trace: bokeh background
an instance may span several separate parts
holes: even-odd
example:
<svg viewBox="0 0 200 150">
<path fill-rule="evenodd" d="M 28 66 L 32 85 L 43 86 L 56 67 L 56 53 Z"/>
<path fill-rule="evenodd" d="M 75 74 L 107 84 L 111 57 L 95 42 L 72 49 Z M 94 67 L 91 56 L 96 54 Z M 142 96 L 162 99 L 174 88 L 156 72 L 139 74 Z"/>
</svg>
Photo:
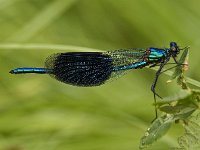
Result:
<svg viewBox="0 0 200 150">
<path fill-rule="evenodd" d="M 99 87 L 81 88 L 63 84 L 58 82 L 47 75 L 12 75 L 8 73 L 12 68 L 19 67 L 42 67 L 46 57 L 53 53 L 84 50 L 85 51 L 93 49 L 106 50 L 112 50 L 121 48 L 150 47 L 148 46 L 161 47 L 169 47 L 169 41 L 176 41 L 182 47 L 191 45 L 190 56 L 190 68 L 186 75 L 194 79 L 200 80 L 199 62 L 200 48 L 200 2 L 195 0 L 156 0 L 152 1 L 148 0 L 0 0 L 0 150 L 132 150 L 138 149 L 141 138 L 155 116 L 154 112 L 153 101 L 153 96 L 150 90 L 150 87 L 156 71 L 147 68 L 140 70 L 133 70 L 123 77 Z M 167 135 L 153 145 L 149 150 L 165 150 L 178 145 L 176 139 L 183 131 L 180 125 L 173 125 Z M 176 83 L 166 84 L 166 80 L 171 77 L 164 75 L 160 79 L 157 89 L 161 96 L 168 96 L 176 93 L 179 89 Z M 69 46 L 76 46 L 70 49 Z"/>
</svg>

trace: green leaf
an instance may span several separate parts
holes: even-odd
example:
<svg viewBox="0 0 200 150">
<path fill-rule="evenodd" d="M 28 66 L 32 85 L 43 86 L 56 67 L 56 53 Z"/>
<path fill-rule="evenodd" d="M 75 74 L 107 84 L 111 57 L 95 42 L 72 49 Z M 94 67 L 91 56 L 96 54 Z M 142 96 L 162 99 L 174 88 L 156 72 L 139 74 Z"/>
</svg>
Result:
<svg viewBox="0 0 200 150">
<path fill-rule="evenodd" d="M 198 97 L 200 93 L 200 91 L 198 90 L 192 90 L 186 89 L 188 90 L 182 90 L 178 93 L 176 95 L 165 98 L 160 102 L 156 103 L 156 107 L 165 114 L 155 120 L 148 129 L 145 133 L 145 134 L 141 139 L 140 146 L 141 150 L 143 148 L 145 148 L 152 144 L 157 140 L 163 136 L 169 129 L 171 125 L 174 121 L 181 120 L 185 121 L 186 120 L 199 108 L 198 106 L 199 102 Z"/>
<path fill-rule="evenodd" d="M 185 132 L 182 136 L 178 138 L 178 142 L 180 147 L 176 149 L 192 150 L 196 150 L 200 149 L 200 123 L 199 125 L 200 121 L 200 114 L 198 111 L 198 114 L 194 116 L 193 116 L 188 120 L 183 122 L 182 124 L 185 130 Z"/>
<path fill-rule="evenodd" d="M 178 105 L 174 106 L 166 106 L 160 107 L 160 111 L 166 112 L 167 113 L 172 114 L 178 119 L 184 119 L 191 115 L 196 109 L 195 105 L 188 106 L 186 105 Z"/>
<path fill-rule="evenodd" d="M 174 120 L 174 119 L 173 115 L 167 114 L 168 115 L 164 115 L 156 119 L 147 130 L 145 133 L 145 135 L 141 138 L 140 143 L 140 149 L 146 148 L 147 147 L 156 141 L 164 135 L 169 129 L 171 125 Z"/>
<path fill-rule="evenodd" d="M 196 94 L 193 90 L 181 90 L 180 92 L 173 96 L 169 96 L 171 97 L 164 98 L 163 102 L 157 103 L 157 107 L 159 110 L 168 114 L 173 114 L 175 119 L 177 120 L 182 119 L 187 119 L 193 112 L 199 108 L 198 104 L 199 105 Z"/>
<path fill-rule="evenodd" d="M 200 90 L 198 89 L 193 89 L 191 90 L 196 96 L 200 96 Z"/>
<path fill-rule="evenodd" d="M 185 101 L 193 95 L 191 94 L 193 94 L 191 90 L 187 90 L 181 89 L 179 92 L 174 95 L 166 97 L 156 103 L 156 107 L 157 105 L 158 107 L 164 105 L 164 104 L 168 104 L 174 102 L 181 101 L 181 100 Z"/>
</svg>

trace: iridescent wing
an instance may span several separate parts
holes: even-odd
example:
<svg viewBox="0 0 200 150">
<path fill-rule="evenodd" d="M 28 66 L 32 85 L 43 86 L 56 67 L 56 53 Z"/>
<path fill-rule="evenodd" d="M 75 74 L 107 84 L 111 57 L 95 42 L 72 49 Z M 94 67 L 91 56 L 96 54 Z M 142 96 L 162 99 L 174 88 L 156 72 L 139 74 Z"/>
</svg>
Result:
<svg viewBox="0 0 200 150">
<path fill-rule="evenodd" d="M 139 48 L 136 49 L 132 48 L 130 49 L 120 49 L 118 50 L 105 52 L 105 54 L 110 55 L 112 57 L 113 67 L 124 66 L 126 66 L 143 60 L 143 57 L 145 53 L 145 49 Z M 128 70 L 122 70 L 120 71 L 114 71 L 111 73 L 111 77 L 109 78 L 115 79 L 113 78 L 118 78 L 124 75 L 127 71 Z"/>
<path fill-rule="evenodd" d="M 80 86 L 96 86 L 100 85 L 104 83 L 109 79 L 115 77 L 117 77 L 123 73 L 125 71 L 113 71 L 113 68 L 117 66 L 128 65 L 141 60 L 144 54 L 144 49 L 122 49 L 124 50 L 119 50 L 104 52 L 76 52 L 60 53 L 52 55 L 48 57 L 45 63 L 46 69 L 47 67 L 50 71 L 50 75 L 54 78 L 62 82 L 73 85 Z"/>
<path fill-rule="evenodd" d="M 131 48 L 133 49 L 121 49 L 113 51 L 104 52 L 104 54 L 109 55 L 111 56 L 113 64 L 113 66 L 121 66 L 125 65 L 132 64 L 134 63 L 142 60 L 145 53 L 145 49 L 137 48 L 139 49 L 135 49 Z"/>
</svg>

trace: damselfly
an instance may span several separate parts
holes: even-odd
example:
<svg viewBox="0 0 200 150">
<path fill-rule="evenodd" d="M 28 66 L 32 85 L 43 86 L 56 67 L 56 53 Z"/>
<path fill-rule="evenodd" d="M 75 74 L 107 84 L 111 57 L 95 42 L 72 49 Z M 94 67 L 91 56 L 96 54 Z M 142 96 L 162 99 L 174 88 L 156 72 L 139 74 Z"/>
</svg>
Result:
<svg viewBox="0 0 200 150">
<path fill-rule="evenodd" d="M 157 82 L 159 76 L 162 72 L 163 67 L 167 64 L 171 57 L 175 60 L 175 64 L 179 65 L 176 59 L 177 55 L 179 54 L 180 50 L 175 42 L 170 42 L 170 48 L 156 48 L 152 47 L 145 49 L 140 48 L 132 49 L 123 49 L 111 51 L 103 52 L 74 52 L 60 53 L 54 54 L 47 58 L 45 64 L 45 68 L 17 68 L 10 71 L 11 74 L 23 74 L 27 73 L 48 74 L 53 77 L 59 81 L 69 84 L 77 86 L 98 86 L 104 84 L 108 80 L 114 77 L 118 76 L 124 72 L 131 69 L 137 69 L 142 68 L 146 66 L 154 67 L 155 66 L 160 66 L 156 73 L 154 81 L 153 81 L 151 89 L 154 94 L 154 100 L 156 96 L 161 97 L 156 93 L 155 89 Z"/>
</svg>

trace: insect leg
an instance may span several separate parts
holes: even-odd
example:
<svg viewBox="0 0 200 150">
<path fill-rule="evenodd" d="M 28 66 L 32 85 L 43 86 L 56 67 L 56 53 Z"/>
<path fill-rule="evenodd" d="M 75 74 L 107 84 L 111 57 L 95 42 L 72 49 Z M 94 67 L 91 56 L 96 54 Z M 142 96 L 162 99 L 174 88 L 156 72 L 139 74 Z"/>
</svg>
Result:
<svg viewBox="0 0 200 150">
<path fill-rule="evenodd" d="M 150 68 L 154 67 L 158 65 L 158 63 L 155 63 L 150 66 L 148 67 Z"/>
<path fill-rule="evenodd" d="M 187 65 L 185 64 L 178 64 L 165 70 L 160 73 L 161 74 L 167 71 L 177 67 L 183 65 Z"/>
<path fill-rule="evenodd" d="M 179 64 L 175 57 L 173 57 L 175 63 L 178 64 Z"/>
<path fill-rule="evenodd" d="M 161 63 L 160 67 L 156 73 L 156 75 L 151 87 L 151 91 L 152 91 L 154 95 L 154 100 L 156 96 L 157 96 L 162 99 L 162 97 L 158 95 L 155 91 L 155 89 L 158 79 L 159 75 L 160 75 L 163 68 L 166 63 L 165 62 Z M 156 102 L 156 101 L 155 100 L 155 102 Z"/>
<path fill-rule="evenodd" d="M 156 66 L 160 66 L 160 64 L 156 63 L 158 64 L 154 64 L 149 67 L 150 68 Z M 177 63 L 168 63 L 164 65 L 172 65 L 176 64 L 177 66 Z M 182 63 L 182 65 L 183 65 L 183 64 Z"/>
<path fill-rule="evenodd" d="M 162 63 L 161 63 L 160 67 L 156 73 L 156 75 L 151 87 L 151 91 L 153 92 L 154 96 L 154 103 L 156 104 L 156 96 L 157 96 L 162 99 L 162 97 L 157 94 L 155 90 L 156 85 L 158 80 L 159 75 L 160 75 L 162 70 L 165 65 L 169 60 L 169 58 L 166 60 Z M 156 116 L 154 120 L 157 119 L 158 114 L 157 111 L 156 105 L 155 106 L 155 112 Z"/>
</svg>

